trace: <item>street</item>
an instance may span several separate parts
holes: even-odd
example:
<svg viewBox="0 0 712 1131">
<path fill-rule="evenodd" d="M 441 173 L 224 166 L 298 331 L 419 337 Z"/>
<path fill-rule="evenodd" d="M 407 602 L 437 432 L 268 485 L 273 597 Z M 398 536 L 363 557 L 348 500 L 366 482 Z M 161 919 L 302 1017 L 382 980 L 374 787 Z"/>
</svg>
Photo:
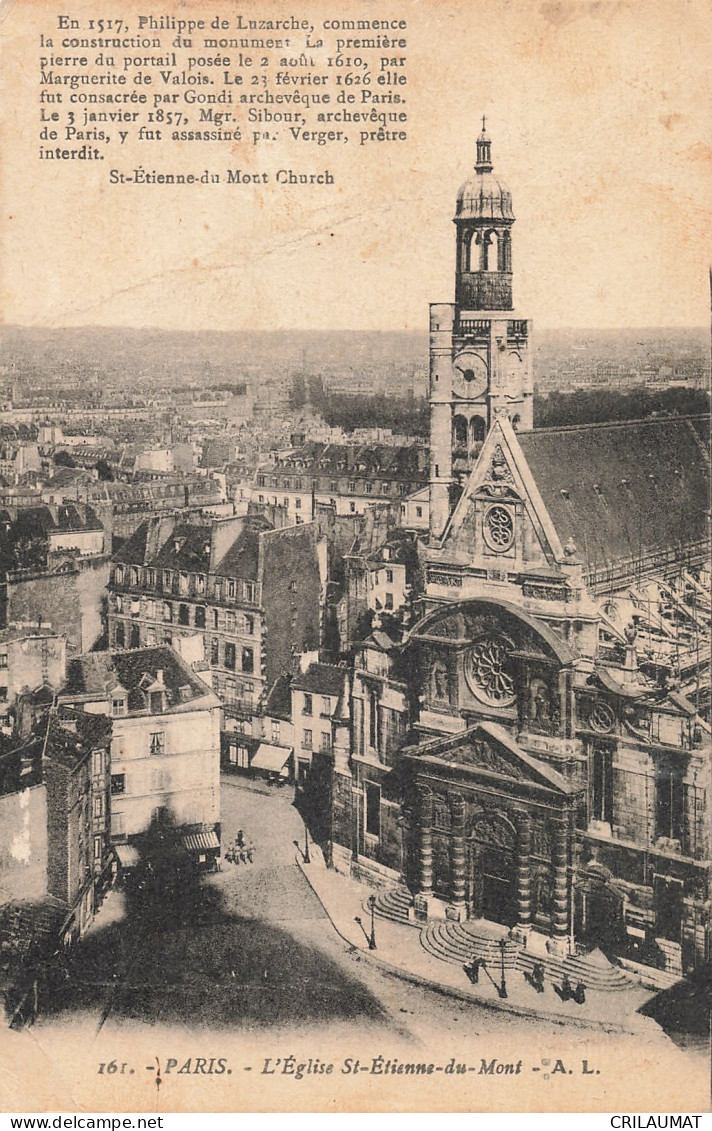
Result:
<svg viewBox="0 0 712 1131">
<path fill-rule="evenodd" d="M 298 1104 L 293 1075 L 281 1075 L 293 1056 L 300 1062 L 332 1060 L 342 1074 L 347 1063 L 369 1064 L 381 1056 L 390 1064 L 409 1059 L 469 1062 L 473 1076 L 447 1078 L 454 1110 L 473 1110 L 473 1105 L 551 1109 L 551 1103 L 578 1106 L 576 1083 L 585 1067 L 589 1109 L 608 1110 L 621 1083 L 616 1068 L 624 1055 L 631 1074 L 618 1102 L 651 1097 L 661 1082 L 655 1068 L 662 1051 L 681 1073 L 690 1073 L 692 1095 L 705 1071 L 653 1030 L 650 1041 L 520 1016 L 454 998 L 389 974 L 346 943 L 335 931 L 295 860 L 305 832 L 289 788 L 222 778 L 223 846 L 229 846 L 239 829 L 256 850 L 253 864 L 223 864 L 221 871 L 190 884 L 169 904 L 153 899 L 138 907 L 115 891 L 82 945 L 67 979 L 40 1002 L 40 1019 L 31 1029 L 5 1035 L 0 1089 L 7 1109 L 19 1108 L 28 1087 L 51 1108 L 69 1103 L 88 1073 L 96 1075 L 96 1109 L 145 1110 L 154 1103 L 192 1110 L 261 1110 Z M 367 1085 L 371 1102 L 397 1111 L 401 1085 L 387 1078 L 356 1081 L 352 1075 L 334 1082 L 321 1078 L 326 1097 L 338 1087 L 346 1103 L 360 1104 L 361 1089 Z M 529 1066 L 527 1079 L 518 1081 L 515 1093 L 501 1076 L 480 1075 L 482 1063 Z M 40 1049 L 47 1067 L 46 1079 L 26 1081 L 22 1065 Z M 550 1076 L 548 1065 L 566 1065 Z M 212 1076 L 222 1062 L 225 1074 Z"/>
</svg>

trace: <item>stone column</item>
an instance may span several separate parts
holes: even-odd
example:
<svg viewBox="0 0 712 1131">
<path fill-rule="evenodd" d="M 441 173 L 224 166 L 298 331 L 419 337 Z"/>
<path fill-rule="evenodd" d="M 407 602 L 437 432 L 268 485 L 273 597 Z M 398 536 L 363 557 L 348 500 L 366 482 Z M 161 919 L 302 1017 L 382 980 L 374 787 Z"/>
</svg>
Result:
<svg viewBox="0 0 712 1131">
<path fill-rule="evenodd" d="M 566 738 L 570 737 L 569 702 L 569 696 L 568 691 L 569 683 L 567 674 L 564 670 L 560 670 L 558 680 L 559 704 L 559 736 Z"/>
<path fill-rule="evenodd" d="M 552 928 L 552 948 L 558 953 L 569 953 L 569 930 L 570 918 L 569 895 L 568 838 L 568 822 L 564 820 L 555 824 L 553 832 L 553 856 L 554 874 Z"/>
<path fill-rule="evenodd" d="M 525 813 L 519 816 L 518 825 L 517 887 L 517 924 L 514 932 L 518 938 L 525 942 L 531 930 L 531 838 L 531 817 Z"/>
<path fill-rule="evenodd" d="M 427 920 L 429 902 L 432 898 L 433 872 L 432 833 L 433 807 L 432 791 L 426 786 L 420 784 L 417 788 L 416 822 L 417 828 L 418 858 L 418 891 L 414 898 L 414 914 L 417 919 Z"/>
<path fill-rule="evenodd" d="M 456 921 L 461 921 L 466 918 L 465 888 L 466 884 L 465 801 L 461 794 L 452 794 L 449 799 L 450 807 L 450 840 L 449 847 L 450 869 L 450 904 L 446 910 L 447 918 Z"/>
</svg>

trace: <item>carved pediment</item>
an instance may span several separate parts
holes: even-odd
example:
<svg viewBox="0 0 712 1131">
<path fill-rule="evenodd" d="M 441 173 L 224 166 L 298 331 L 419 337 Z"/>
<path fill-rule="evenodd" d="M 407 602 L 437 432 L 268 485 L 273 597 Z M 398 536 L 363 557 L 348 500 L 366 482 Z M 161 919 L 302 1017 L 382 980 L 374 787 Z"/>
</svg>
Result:
<svg viewBox="0 0 712 1131">
<path fill-rule="evenodd" d="M 494 449 L 489 465 L 479 485 L 478 492 L 493 498 L 520 497 L 515 485 L 515 479 L 501 445 L 497 444 Z"/>
<path fill-rule="evenodd" d="M 522 749 L 505 728 L 495 723 L 483 722 L 455 740 L 450 739 L 428 744 L 421 756 L 435 758 L 471 771 L 492 774 L 518 782 L 546 788 L 558 794 L 568 794 L 574 790 L 558 772 Z"/>
<path fill-rule="evenodd" d="M 473 739 L 449 753 L 446 759 L 473 768 L 477 768 L 517 780 L 524 781 L 529 779 L 521 766 L 512 757 L 508 756 L 490 742 L 480 739 Z"/>
</svg>

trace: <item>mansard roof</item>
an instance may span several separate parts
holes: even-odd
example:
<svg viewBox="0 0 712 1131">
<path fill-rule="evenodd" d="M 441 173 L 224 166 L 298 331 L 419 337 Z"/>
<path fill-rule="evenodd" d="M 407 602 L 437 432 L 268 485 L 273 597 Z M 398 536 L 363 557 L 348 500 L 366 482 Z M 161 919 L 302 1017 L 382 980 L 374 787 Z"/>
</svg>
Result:
<svg viewBox="0 0 712 1131">
<path fill-rule="evenodd" d="M 346 445 L 311 441 L 280 458 L 276 466 L 262 465 L 259 472 L 278 472 L 286 470 L 346 475 L 355 478 L 362 476 L 392 479 L 424 480 L 428 477 L 417 445 L 360 444 Z"/>
<path fill-rule="evenodd" d="M 169 709 L 209 696 L 211 706 L 218 701 L 207 685 L 203 682 L 171 647 L 164 645 L 116 652 L 97 652 L 85 653 L 69 662 L 67 669 L 67 681 L 60 694 L 64 699 L 76 696 L 106 698 L 114 688 L 120 688 L 127 692 L 129 713 L 146 710 L 145 689 L 161 674 L 161 681 L 166 690 Z"/>
<path fill-rule="evenodd" d="M 601 569 L 618 562 L 666 551 L 680 552 L 681 548 L 706 539 L 709 500 L 709 456 L 705 449 L 705 419 L 659 418 L 647 420 L 519 432 L 517 439 L 562 545 L 572 538 L 587 570 Z"/>
<path fill-rule="evenodd" d="M 305 672 L 298 674 L 292 681 L 292 689 L 305 691 L 309 693 L 333 696 L 339 696 L 343 693 L 345 680 L 348 671 L 344 668 L 322 663 L 311 663 Z"/>
<path fill-rule="evenodd" d="M 218 576 L 257 580 L 259 561 L 259 543 L 260 533 L 265 529 L 258 524 L 250 522 L 245 525 L 213 572 Z"/>
</svg>

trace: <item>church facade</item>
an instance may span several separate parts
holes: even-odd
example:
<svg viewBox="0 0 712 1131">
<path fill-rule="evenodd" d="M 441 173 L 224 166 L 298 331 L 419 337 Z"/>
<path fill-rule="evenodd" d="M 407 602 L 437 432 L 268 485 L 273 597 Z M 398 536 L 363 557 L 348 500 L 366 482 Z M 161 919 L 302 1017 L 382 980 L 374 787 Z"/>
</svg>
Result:
<svg viewBox="0 0 712 1131">
<path fill-rule="evenodd" d="M 333 865 L 401 895 L 413 919 L 483 919 L 506 925 L 521 946 L 537 931 L 556 955 L 593 948 L 679 973 L 704 965 L 710 958 L 710 731 L 708 719 L 709 609 L 705 596 L 709 548 L 709 425 L 705 420 L 663 420 L 536 431 L 533 427 L 530 322 L 515 315 L 512 303 L 512 197 L 495 172 L 485 129 L 478 139 L 476 169 L 457 197 L 455 302 L 431 307 L 431 417 L 430 536 L 418 544 L 421 586 L 396 623 L 376 629 L 355 650 L 351 704 L 352 750 L 336 761 L 329 807 Z"/>
</svg>

